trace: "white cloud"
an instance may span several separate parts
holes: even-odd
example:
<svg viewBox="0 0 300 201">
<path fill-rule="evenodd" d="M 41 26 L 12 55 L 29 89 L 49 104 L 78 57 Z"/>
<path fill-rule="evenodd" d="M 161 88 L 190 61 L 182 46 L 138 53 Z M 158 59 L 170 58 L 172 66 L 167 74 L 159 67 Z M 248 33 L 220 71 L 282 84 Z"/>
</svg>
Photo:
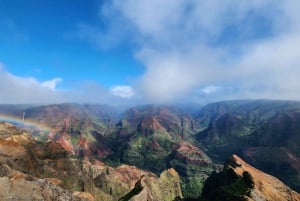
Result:
<svg viewBox="0 0 300 201">
<path fill-rule="evenodd" d="M 27 77 L 17 76 L 9 72 L 5 69 L 3 64 L 0 63 L 0 104 L 47 104 L 69 102 L 91 103 L 96 104 L 107 104 L 118 105 L 120 104 L 125 105 L 132 104 L 135 100 L 131 99 L 135 94 L 130 86 L 116 86 L 110 89 L 105 88 L 94 81 L 88 81 L 72 84 L 72 88 L 68 90 L 57 89 L 56 86 L 58 83 L 62 82 L 62 78 L 53 78 L 53 79 L 40 82 L 35 77 Z"/>
<path fill-rule="evenodd" d="M 119 85 L 112 87 L 110 91 L 111 91 L 112 95 L 119 97 L 128 99 L 132 98 L 135 94 L 131 86 L 125 86 L 127 85 L 121 86 L 122 85 Z"/>
<path fill-rule="evenodd" d="M 216 92 L 221 89 L 223 88 L 219 86 L 210 85 L 208 86 L 207 86 L 203 88 L 202 89 L 201 91 L 206 94 L 212 94 Z"/>
<path fill-rule="evenodd" d="M 41 83 L 42 86 L 48 88 L 52 90 L 56 90 L 57 83 L 58 84 L 60 83 L 64 80 L 60 78 L 53 78 L 53 79 L 45 81 Z"/>
<path fill-rule="evenodd" d="M 12 104 L 15 103 L 46 103 L 63 102 L 65 99 L 62 93 L 58 91 L 55 91 L 48 87 L 45 87 L 43 83 L 39 81 L 32 77 L 23 77 L 14 75 L 8 72 L 4 68 L 2 64 L 0 67 L 0 103 L 8 103 Z"/>
<path fill-rule="evenodd" d="M 133 0 L 125 0 L 123 1 L 114 1 L 114 5 L 136 29 L 142 39 L 139 44 L 141 48 L 137 50 L 137 57 L 146 67 L 145 74 L 139 78 L 138 85 L 146 100 L 163 102 L 176 100 L 190 97 L 197 87 L 203 90 L 204 94 L 221 98 L 285 98 L 300 99 L 300 84 L 297 80 L 300 73 L 300 15 L 298 11 L 300 7 L 300 2 L 295 0 L 287 1 L 259 0 L 251 1 L 243 0 L 239 1 L 229 0 L 220 1 L 214 0 L 191 1 L 181 0 L 175 2 L 171 0 L 162 1 L 158 0 L 149 1 L 143 0 L 137 2 Z M 211 83 L 220 83 L 233 87 L 229 90 L 221 90 L 215 86 L 208 86 Z"/>
<path fill-rule="evenodd" d="M 145 67 L 145 73 L 136 80 L 132 85 L 136 94 L 141 95 L 146 102 L 167 102 L 193 98 L 210 99 L 258 98 L 300 99 L 300 83 L 297 78 L 300 73 L 300 1 L 296 0 L 283 1 L 277 0 L 225 0 L 221 1 L 215 0 L 180 0 L 176 1 L 170 0 L 142 0 L 138 1 L 130 0 L 114 0 L 104 6 L 100 11 L 106 11 L 100 15 L 108 20 L 108 28 L 103 31 L 101 27 L 93 26 L 81 30 L 87 31 L 83 35 L 91 40 L 96 41 L 101 46 L 108 43 L 115 45 L 129 36 L 128 40 L 134 40 L 136 49 L 135 56 Z M 128 93 L 118 87 L 110 92 L 116 96 L 126 97 Z M 217 86 L 231 86 L 219 88 Z"/>
</svg>

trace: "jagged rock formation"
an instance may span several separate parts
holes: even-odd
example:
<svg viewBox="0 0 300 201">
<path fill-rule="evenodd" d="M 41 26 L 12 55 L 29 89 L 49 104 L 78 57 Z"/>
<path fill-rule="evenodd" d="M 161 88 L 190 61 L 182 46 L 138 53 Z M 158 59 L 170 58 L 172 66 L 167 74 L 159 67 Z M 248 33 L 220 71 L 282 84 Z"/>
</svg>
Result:
<svg viewBox="0 0 300 201">
<path fill-rule="evenodd" d="M 201 127 L 201 131 L 196 135 L 199 142 L 205 147 L 206 153 L 215 162 L 221 163 L 230 155 L 237 153 L 244 158 L 247 162 L 263 171 L 278 177 L 292 188 L 300 193 L 300 153 L 299 149 L 300 143 L 300 138 L 299 134 L 300 130 L 300 102 L 294 101 L 259 100 L 251 101 L 243 100 L 245 101 L 226 101 L 209 104 L 201 109 L 195 119 L 197 125 Z"/>
<path fill-rule="evenodd" d="M 270 200 L 275 201 L 300 201 L 300 194 L 299 194 L 292 190 L 279 180 L 278 179 L 259 170 L 246 163 L 242 159 L 235 155 L 233 155 L 226 163 L 222 172 L 218 173 L 214 172 L 207 180 L 205 183 L 202 194 L 201 201 L 221 201 L 225 200 L 236 201 L 266 201 Z"/>
<path fill-rule="evenodd" d="M 81 193 L 72 193 L 64 189 L 57 185 L 50 179 L 39 179 L 12 169 L 6 165 L 0 165 L 0 200 L 5 201 L 15 200 L 30 201 L 37 200 L 54 201 L 94 201 L 95 199 L 89 194 L 82 195 Z"/>
<path fill-rule="evenodd" d="M 73 195 L 70 191 L 64 189 L 59 186 L 61 182 L 60 180 L 52 178 L 46 179 L 47 178 L 42 179 L 35 177 L 36 175 L 47 174 L 44 170 L 50 171 L 51 167 L 41 168 L 40 165 L 47 165 L 48 160 L 66 157 L 64 150 L 58 148 L 56 143 L 48 143 L 44 146 L 40 146 L 40 144 L 36 143 L 32 137 L 23 130 L 21 130 L 10 124 L 1 122 L 0 123 L 0 198 L 5 201 L 14 200 L 45 200 L 49 201 L 56 200 L 93 201 L 92 197 L 82 196 L 79 192 L 77 195 Z M 40 160 L 41 158 L 45 159 L 44 163 Z"/>
<path fill-rule="evenodd" d="M 122 165 L 118 167 L 114 168 L 104 165 L 105 164 L 92 165 L 86 160 L 83 165 L 82 178 L 81 176 L 83 186 L 85 191 L 89 192 L 94 195 L 97 199 L 101 200 L 114 201 L 126 196 L 139 182 L 141 187 L 141 191 L 135 191 L 135 196 L 129 196 L 131 200 L 140 201 L 147 199 L 150 201 L 161 201 L 159 200 L 172 201 L 176 197 L 182 197 L 180 185 L 180 179 L 178 173 L 173 169 L 167 170 L 162 173 L 159 177 L 152 173 L 147 171 L 143 171 L 139 169 L 134 166 Z"/>
<path fill-rule="evenodd" d="M 1 147 L 7 147 L 1 151 L 8 157 L 0 156 L 0 160 L 6 159 L 12 168 L 39 177 L 56 177 L 61 178 L 63 185 L 72 190 L 80 190 L 78 183 L 84 183 L 79 179 L 86 173 L 76 174 L 81 171 L 81 164 L 87 161 L 92 165 L 104 162 L 116 168 L 122 164 L 134 165 L 145 170 L 150 171 L 158 175 L 166 169 L 173 168 L 178 172 L 181 178 L 181 188 L 185 197 L 199 197 L 202 187 L 205 180 L 212 171 L 230 155 L 236 153 L 243 157 L 248 163 L 282 180 L 294 190 L 300 191 L 300 154 L 299 150 L 300 140 L 299 134 L 300 130 L 300 102 L 293 101 L 247 100 L 239 101 L 226 101 L 209 104 L 201 108 L 197 105 L 191 110 L 186 110 L 179 106 L 152 105 L 139 106 L 130 108 L 117 118 L 114 111 L 110 107 L 101 105 L 71 104 L 62 104 L 39 106 L 28 105 L 20 106 L 0 105 L 0 112 L 13 116 L 19 116 L 25 111 L 27 120 L 31 120 L 50 127 L 50 133 L 42 133 L 32 128 L 33 136 L 44 143 L 30 143 L 23 141 L 24 145 L 13 142 L 2 142 Z M 134 186 L 123 188 L 122 193 L 113 195 L 117 199 Z M 12 153 L 8 150 L 14 150 L 21 154 Z M 110 196 L 110 189 L 104 191 Z M 21 142 L 20 138 L 14 140 Z"/>
<path fill-rule="evenodd" d="M 196 134 L 196 129 L 194 126 L 194 122 L 191 116 L 183 111 L 175 107 L 148 105 L 149 106 L 135 107 L 126 111 L 122 119 L 118 125 L 118 129 L 113 136 L 114 137 L 113 154 L 109 156 L 111 160 L 138 166 L 151 171 L 157 174 L 170 167 L 175 169 L 179 174 L 181 178 L 181 186 L 184 196 L 193 196 L 197 197 L 201 193 L 201 189 L 204 181 L 213 170 L 214 166 L 209 158 L 201 149 L 197 141 L 193 139 L 193 134 Z"/>
<path fill-rule="evenodd" d="M 70 153 L 78 155 L 92 157 L 102 158 L 111 153 L 108 145 L 105 140 L 104 136 L 112 132 L 118 115 L 114 108 L 112 108 L 106 105 L 92 105 L 70 104 L 58 104 L 52 105 L 32 107 L 25 110 L 27 119 L 37 121 L 51 128 L 50 133 L 45 136 L 36 135 L 37 138 L 41 140 L 49 140 L 58 142 Z"/>
<path fill-rule="evenodd" d="M 128 193 L 120 198 L 119 201 L 129 201 L 127 200 L 136 201 L 172 201 L 177 197 L 182 197 L 181 191 L 180 188 L 180 179 L 178 174 L 174 169 L 170 169 L 161 173 L 160 177 L 156 180 L 154 180 L 148 177 L 142 176 L 135 184 L 134 188 Z M 176 195 L 175 197 L 173 196 Z"/>
<path fill-rule="evenodd" d="M 164 200 L 172 200 L 176 197 L 181 196 L 180 181 L 179 177 L 175 170 L 169 170 L 163 173 L 158 177 L 153 173 L 141 170 L 133 166 L 124 165 L 114 168 L 106 165 L 99 160 L 84 158 L 71 158 L 69 154 L 59 143 L 51 141 L 44 143 L 38 142 L 29 134 L 23 130 L 21 130 L 10 124 L 6 123 L 0 123 L 0 186 L 6 187 L 0 189 L 0 196 L 1 200 L 11 200 L 11 198 L 22 200 L 79 200 L 90 201 L 97 200 L 114 201 L 123 196 L 132 189 L 136 182 L 144 175 L 145 182 L 143 182 L 146 191 L 141 192 L 154 200 L 152 201 L 161 200 L 165 196 Z M 173 191 L 169 191 L 172 187 Z"/>
</svg>

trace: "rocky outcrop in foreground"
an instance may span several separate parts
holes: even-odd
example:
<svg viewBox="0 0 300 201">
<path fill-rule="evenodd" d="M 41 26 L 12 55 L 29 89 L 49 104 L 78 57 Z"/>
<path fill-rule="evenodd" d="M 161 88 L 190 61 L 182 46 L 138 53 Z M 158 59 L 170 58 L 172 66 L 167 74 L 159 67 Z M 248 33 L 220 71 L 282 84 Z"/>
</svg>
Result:
<svg viewBox="0 0 300 201">
<path fill-rule="evenodd" d="M 171 201 L 176 197 L 182 197 L 179 174 L 172 168 L 163 172 L 158 176 L 148 171 L 144 171 L 133 166 L 125 165 L 121 165 L 117 167 L 111 167 L 98 160 L 84 158 L 72 157 L 59 143 L 51 141 L 43 143 L 37 141 L 28 133 L 24 130 L 18 128 L 11 124 L 0 122 L 0 201 L 20 200 L 25 201 L 34 200 L 57 201 L 93 201 L 97 200 L 114 201 L 123 197 L 123 200 L 146 201 Z M 134 194 L 128 194 L 140 182 L 141 190 Z"/>
<path fill-rule="evenodd" d="M 176 195 L 176 197 L 182 197 L 181 191 L 180 188 L 180 179 L 178 173 L 173 169 L 169 169 L 160 174 L 160 177 L 157 179 L 150 178 L 143 175 L 135 184 L 134 188 L 128 193 L 119 199 L 119 201 L 125 201 L 129 200 L 134 201 L 170 201 L 176 198 L 173 196 Z"/>
<path fill-rule="evenodd" d="M 95 200 L 90 194 L 77 192 L 78 193 L 72 193 L 56 185 L 54 179 L 42 179 L 36 178 L 18 171 L 13 170 L 6 165 L 2 164 L 0 167 L 0 196 L 1 200 L 6 201 L 15 200 L 30 201 L 37 200 L 54 201 L 52 200 L 61 201 L 93 201 Z"/>
<path fill-rule="evenodd" d="M 223 200 L 238 201 L 266 201 L 270 200 L 275 201 L 300 201 L 300 194 L 299 194 L 292 190 L 282 182 L 276 178 L 261 171 L 253 167 L 242 160 L 242 159 L 235 155 L 233 155 L 226 163 L 222 172 L 217 173 L 215 172 L 209 177 L 205 183 L 202 194 L 202 198 L 201 201 L 219 201 Z"/>
</svg>

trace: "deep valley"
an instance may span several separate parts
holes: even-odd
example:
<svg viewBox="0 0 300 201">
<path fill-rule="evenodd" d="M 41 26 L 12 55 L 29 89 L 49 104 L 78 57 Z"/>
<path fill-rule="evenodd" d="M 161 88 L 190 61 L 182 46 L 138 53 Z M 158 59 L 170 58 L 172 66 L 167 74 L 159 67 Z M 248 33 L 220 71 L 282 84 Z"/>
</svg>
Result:
<svg viewBox="0 0 300 201">
<path fill-rule="evenodd" d="M 0 105 L 1 118 L 0 131 L 0 183 L 7 188 L 0 190 L 0 196 L 8 200 L 13 196 L 23 201 L 27 197 L 49 200 L 139 200 L 159 201 L 164 200 L 199 200 L 204 201 L 213 200 L 283 200 L 300 200 L 300 175 L 300 102 L 292 101 L 262 100 L 239 100 L 211 103 L 203 106 L 197 105 L 143 105 L 121 110 L 112 106 L 70 103 L 49 105 Z M 266 177 L 265 183 L 258 183 L 259 177 Z M 281 185 L 274 191 L 271 186 Z M 213 189 L 212 186 L 220 186 L 220 189 Z"/>
</svg>

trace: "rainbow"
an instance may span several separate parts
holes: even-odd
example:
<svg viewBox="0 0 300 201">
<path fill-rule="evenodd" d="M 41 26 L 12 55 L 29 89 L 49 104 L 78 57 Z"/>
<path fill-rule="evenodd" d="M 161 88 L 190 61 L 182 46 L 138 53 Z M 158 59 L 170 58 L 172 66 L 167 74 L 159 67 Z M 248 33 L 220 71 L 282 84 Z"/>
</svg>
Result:
<svg viewBox="0 0 300 201">
<path fill-rule="evenodd" d="M 36 121 L 29 119 L 25 119 L 24 122 L 22 118 L 17 118 L 17 117 L 5 114 L 0 114 L 0 122 L 7 122 L 17 126 L 18 127 L 19 127 L 31 130 L 37 130 L 44 133 L 49 133 L 51 129 L 51 128 L 47 126 Z"/>
</svg>

